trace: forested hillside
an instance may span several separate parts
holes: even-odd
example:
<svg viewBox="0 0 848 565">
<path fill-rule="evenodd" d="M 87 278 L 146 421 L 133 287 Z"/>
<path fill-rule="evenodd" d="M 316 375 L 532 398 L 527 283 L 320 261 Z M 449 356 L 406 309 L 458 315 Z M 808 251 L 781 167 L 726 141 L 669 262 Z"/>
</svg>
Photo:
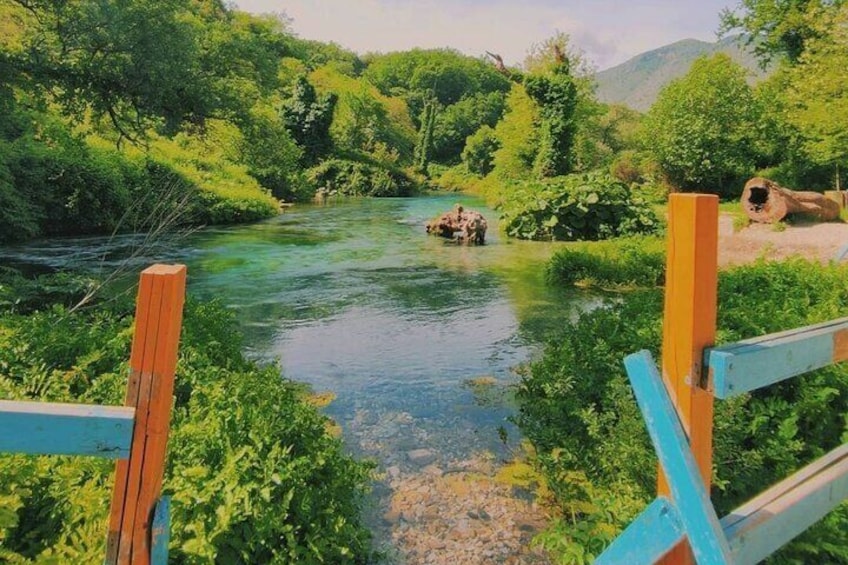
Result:
<svg viewBox="0 0 848 565">
<path fill-rule="evenodd" d="M 599 100 L 606 103 L 622 104 L 642 112 L 647 111 L 654 102 L 662 88 L 673 80 L 684 76 L 697 58 L 722 53 L 726 54 L 748 72 L 747 80 L 752 85 L 766 76 L 767 72 L 760 65 L 754 54 L 752 47 L 746 45 L 745 37 L 741 35 L 734 35 L 713 43 L 690 39 L 685 39 L 638 55 L 629 60 L 614 67 L 600 71 L 595 76 L 598 85 L 597 94 Z"/>
</svg>

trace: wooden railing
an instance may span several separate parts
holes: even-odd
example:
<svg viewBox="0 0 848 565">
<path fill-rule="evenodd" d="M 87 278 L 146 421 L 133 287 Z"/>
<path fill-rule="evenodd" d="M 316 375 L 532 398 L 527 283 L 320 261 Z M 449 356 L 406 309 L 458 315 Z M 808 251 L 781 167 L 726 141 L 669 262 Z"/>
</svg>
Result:
<svg viewBox="0 0 848 565">
<path fill-rule="evenodd" d="M 135 329 L 130 360 L 130 372 L 125 407 L 10 401 L 0 401 L 0 452 L 7 452 L 105 457 L 117 460 L 110 516 L 105 563 L 127 565 L 167 564 L 169 529 L 169 498 L 160 497 L 173 393 L 177 353 L 185 291 L 186 271 L 184 266 L 154 265 L 141 273 L 135 316 Z"/>
<path fill-rule="evenodd" d="M 669 234 L 661 375 L 647 350 L 626 357 L 625 365 L 660 463 L 658 497 L 596 560 L 597 565 L 662 563 L 749 564 L 760 562 L 828 513 L 848 497 L 848 444 L 839 447 L 719 520 L 708 495 L 712 456 L 713 397 L 723 399 L 763 387 L 848 358 L 848 318 L 774 334 L 719 347 L 712 347 L 715 335 L 717 283 L 717 197 L 709 195 L 671 195 L 669 210 Z"/>
</svg>

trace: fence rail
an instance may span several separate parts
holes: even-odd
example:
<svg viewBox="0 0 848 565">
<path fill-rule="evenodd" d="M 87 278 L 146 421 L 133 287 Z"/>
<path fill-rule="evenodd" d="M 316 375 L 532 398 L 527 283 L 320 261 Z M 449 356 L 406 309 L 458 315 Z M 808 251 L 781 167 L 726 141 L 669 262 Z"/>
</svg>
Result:
<svg viewBox="0 0 848 565">
<path fill-rule="evenodd" d="M 598 565 L 655 563 L 674 564 L 752 564 L 763 560 L 848 498 L 848 444 L 841 446 L 762 493 L 719 521 L 708 494 L 712 455 L 713 398 L 725 399 L 848 359 L 848 317 L 714 348 L 717 284 L 717 198 L 708 195 L 671 195 L 663 341 L 663 369 L 661 374 L 647 350 L 626 357 L 625 366 L 661 465 L 657 499 L 595 560 Z"/>
<path fill-rule="evenodd" d="M 154 265 L 142 271 L 136 305 L 135 328 L 130 363 L 130 375 L 125 406 L 110 406 L 11 401 L 0 401 L 0 452 L 104 457 L 117 460 L 105 562 L 109 565 L 162 565 L 167 564 L 170 514 L 170 500 L 160 495 L 172 402 L 177 353 L 185 291 L 186 267 L 181 265 Z"/>
</svg>

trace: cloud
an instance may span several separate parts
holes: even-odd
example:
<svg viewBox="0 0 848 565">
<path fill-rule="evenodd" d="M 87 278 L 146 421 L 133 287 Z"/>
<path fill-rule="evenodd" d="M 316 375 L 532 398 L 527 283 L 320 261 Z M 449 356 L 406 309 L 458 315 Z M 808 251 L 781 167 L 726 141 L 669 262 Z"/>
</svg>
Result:
<svg viewBox="0 0 848 565">
<path fill-rule="evenodd" d="M 451 47 L 471 56 L 482 56 L 486 50 L 500 53 L 508 64 L 519 65 L 531 46 L 552 36 L 560 30 L 570 35 L 574 47 L 584 52 L 591 63 L 601 69 L 616 64 L 643 51 L 687 37 L 708 38 L 717 25 L 717 13 L 725 2 L 721 0 L 655 0 L 637 3 L 608 0 L 585 2 L 562 0 L 525 0 L 521 3 L 510 0 L 292 0 L 281 3 L 270 0 L 241 0 L 237 2 L 240 9 L 255 12 L 283 11 L 293 19 L 292 29 L 304 38 L 335 42 L 359 53 L 404 50 L 415 47 L 428 48 Z"/>
</svg>

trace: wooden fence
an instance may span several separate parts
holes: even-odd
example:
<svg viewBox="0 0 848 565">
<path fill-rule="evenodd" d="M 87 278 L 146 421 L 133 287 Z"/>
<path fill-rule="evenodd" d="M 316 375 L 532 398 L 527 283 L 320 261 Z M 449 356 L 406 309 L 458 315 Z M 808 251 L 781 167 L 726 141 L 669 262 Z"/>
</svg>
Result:
<svg viewBox="0 0 848 565">
<path fill-rule="evenodd" d="M 848 444 L 844 444 L 719 520 L 708 495 L 712 461 L 713 398 L 725 399 L 848 359 L 848 318 L 765 336 L 714 348 L 717 296 L 718 198 L 712 195 L 674 195 L 670 197 L 663 341 L 662 375 L 647 350 L 626 357 L 626 368 L 660 463 L 658 497 L 596 560 L 597 565 L 622 564 L 752 564 L 763 560 L 848 498 Z"/>
<path fill-rule="evenodd" d="M 141 273 L 135 316 L 135 329 L 130 360 L 130 375 L 124 407 L 34 402 L 0 401 L 0 452 L 8 452 L 106 457 L 117 460 L 110 516 L 105 563 L 127 565 L 167 564 L 169 529 L 169 498 L 160 497 L 170 419 L 178 345 L 185 291 L 186 270 L 184 266 L 153 265 Z"/>
</svg>

